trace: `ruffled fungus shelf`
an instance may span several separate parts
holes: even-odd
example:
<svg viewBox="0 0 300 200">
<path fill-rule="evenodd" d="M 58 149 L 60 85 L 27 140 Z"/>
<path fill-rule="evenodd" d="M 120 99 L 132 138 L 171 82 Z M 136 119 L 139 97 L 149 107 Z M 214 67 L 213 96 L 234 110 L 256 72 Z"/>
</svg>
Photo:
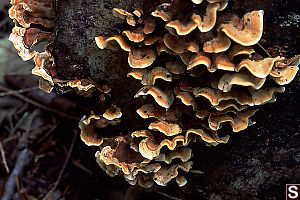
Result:
<svg viewBox="0 0 300 200">
<path fill-rule="evenodd" d="M 259 105 L 275 102 L 275 93 L 282 93 L 286 89 L 282 86 L 290 83 L 297 73 L 300 60 L 300 55 L 289 59 L 282 57 L 265 57 L 255 50 L 254 46 L 260 41 L 263 33 L 263 10 L 247 12 L 241 17 L 226 12 L 226 8 L 231 5 L 229 0 L 175 0 L 157 1 L 151 4 L 147 1 L 134 4 L 133 9 L 113 8 L 111 14 L 105 13 L 114 23 L 110 24 L 118 31 L 105 31 L 100 22 L 94 19 L 100 12 L 87 11 L 83 24 L 76 26 L 74 22 L 62 22 L 62 18 L 55 16 L 55 9 L 64 12 L 62 2 L 54 6 L 51 0 L 11 0 L 10 17 L 15 20 L 15 26 L 10 38 L 23 60 L 34 59 L 36 66 L 31 73 L 41 77 L 50 84 L 42 88 L 49 93 L 54 88 L 69 87 L 88 98 L 92 96 L 97 97 L 93 105 L 86 105 L 91 110 L 80 120 L 81 138 L 88 146 L 96 146 L 100 148 L 95 154 L 98 165 L 110 176 L 122 175 L 131 184 L 138 184 L 144 187 L 151 187 L 154 183 L 164 186 L 174 178 L 180 187 L 188 182 L 181 172 L 189 172 L 192 166 L 192 149 L 187 147 L 192 142 L 197 142 L 212 146 L 229 142 L 229 136 L 218 133 L 224 123 L 230 123 L 233 132 L 239 132 L 254 124 L 251 118 L 255 113 Z M 66 37 L 67 33 L 71 36 L 77 33 L 73 40 L 86 40 L 86 47 L 71 43 L 69 47 L 62 43 L 60 38 Z M 48 42 L 43 52 L 36 51 L 36 46 L 43 41 Z M 69 23 L 72 28 L 63 31 L 63 27 Z M 108 11 L 99 2 L 98 8 Z M 79 7 L 74 7 L 74 11 L 83 12 Z M 77 61 L 72 55 L 76 51 Z M 111 127 L 117 127 L 112 132 Z M 93 58 L 82 59 L 89 56 Z M 71 17 L 70 13 L 65 17 Z"/>
</svg>

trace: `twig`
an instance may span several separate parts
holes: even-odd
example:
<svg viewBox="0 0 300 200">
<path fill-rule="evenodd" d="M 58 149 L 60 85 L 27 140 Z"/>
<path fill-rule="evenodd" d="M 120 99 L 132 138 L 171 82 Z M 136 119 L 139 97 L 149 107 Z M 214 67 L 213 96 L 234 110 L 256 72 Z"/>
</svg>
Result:
<svg viewBox="0 0 300 200">
<path fill-rule="evenodd" d="M 266 53 L 268 57 L 272 57 L 260 43 L 257 43 L 257 44 L 264 52 L 265 53 Z"/>
<path fill-rule="evenodd" d="M 157 193 L 162 195 L 173 200 L 182 200 L 179 198 L 177 198 L 164 193 L 159 191 L 157 191 Z"/>
<path fill-rule="evenodd" d="M 204 172 L 199 170 L 191 170 L 188 172 L 192 173 L 197 174 L 204 174 Z"/>
<path fill-rule="evenodd" d="M 12 140 L 13 140 L 17 139 L 17 135 L 13 135 L 9 137 L 8 137 L 5 139 L 3 141 L 4 144 Z M 9 130 L 8 131 L 9 133 Z"/>
<path fill-rule="evenodd" d="M 30 99 L 23 95 L 16 93 L 12 93 L 12 95 L 17 97 L 24 101 L 25 101 L 41 109 L 57 114 L 63 117 L 64 117 L 78 121 L 81 119 L 78 117 L 72 116 L 59 111 L 48 107 L 41 104 L 35 101 Z M 0 86 L 0 90 L 7 91 L 5 92 L 10 92 L 14 90 L 12 90 L 7 88 L 1 85 Z"/>
<path fill-rule="evenodd" d="M 9 132 L 12 130 L 6 125 L 5 125 L 3 126 L 6 131 Z"/>
<path fill-rule="evenodd" d="M 83 171 L 89 174 L 90 175 L 94 174 L 93 173 L 91 170 L 82 165 L 79 161 L 73 160 L 72 159 L 72 163 L 77 167 Z"/>
<path fill-rule="evenodd" d="M 18 157 L 17 162 L 16 160 L 15 166 L 6 183 L 4 188 L 4 192 L 1 200 L 10 200 L 12 196 L 14 193 L 16 185 L 16 179 L 21 176 L 23 172 L 25 167 L 30 163 L 33 158 L 33 152 L 27 149 L 23 149 L 25 150 L 22 150 Z"/>
<path fill-rule="evenodd" d="M 7 17 L 0 22 L 0 27 L 4 26 L 4 25 L 10 21 L 10 19 L 11 18 Z"/>
<path fill-rule="evenodd" d="M 9 174 L 10 172 L 9 167 L 8 167 L 5 155 L 5 152 L 2 144 L 0 140 L 0 147 L 1 155 L 3 162 L 4 165 L 7 173 Z"/>
<path fill-rule="evenodd" d="M 33 91 L 39 89 L 39 87 L 37 86 L 29 88 L 28 88 L 17 90 L 6 92 L 4 92 L 0 93 L 0 97 L 11 95 L 15 93 L 21 94 L 19 93 L 21 93 Z"/>
<path fill-rule="evenodd" d="M 15 132 L 23 122 L 26 118 L 28 116 L 29 112 L 25 112 L 21 118 L 10 132 L 10 133 L 8 134 L 13 135 Z"/>
<path fill-rule="evenodd" d="M 57 187 L 60 182 L 61 179 L 64 171 L 66 167 L 72 153 L 73 149 L 78 133 L 78 131 L 77 130 L 73 131 L 75 132 L 73 137 L 72 142 L 70 147 L 65 161 L 61 169 L 58 177 L 55 183 L 54 184 L 54 185 L 44 197 L 42 200 L 46 200 L 49 199 L 49 198 L 53 193 Z"/>
<path fill-rule="evenodd" d="M 17 191 L 20 196 L 22 196 L 21 188 L 20 183 L 19 177 L 16 177 L 15 180 Z M 14 196 L 15 196 L 15 195 L 14 194 Z"/>
<path fill-rule="evenodd" d="M 33 146 L 29 148 L 32 149 L 33 148 L 40 143 L 45 139 L 56 129 L 58 125 L 54 125 L 51 129 L 50 127 L 50 131 L 49 129 L 48 132 L 46 134 L 45 133 L 43 137 L 39 139 L 36 143 L 32 145 Z"/>
</svg>

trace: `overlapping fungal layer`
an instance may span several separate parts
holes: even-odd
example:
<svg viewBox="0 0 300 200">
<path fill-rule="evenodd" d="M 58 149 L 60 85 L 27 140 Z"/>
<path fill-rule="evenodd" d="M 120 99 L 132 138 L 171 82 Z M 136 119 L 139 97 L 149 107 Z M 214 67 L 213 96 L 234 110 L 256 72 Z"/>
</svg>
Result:
<svg viewBox="0 0 300 200">
<path fill-rule="evenodd" d="M 14 19 L 15 25 L 9 38 L 9 39 L 13 44 L 18 51 L 19 56 L 25 61 L 30 60 L 33 58 L 36 65 L 36 67 L 32 70 L 32 74 L 38 75 L 48 82 L 47 84 L 41 84 L 41 88 L 47 92 L 51 92 L 53 84 L 54 86 L 53 77 L 57 77 L 57 72 L 54 65 L 54 59 L 50 54 L 47 49 L 47 43 L 43 47 L 44 52 L 39 52 L 36 50 L 39 43 L 43 42 L 50 43 L 53 38 L 54 22 L 53 4 L 52 0 L 11 0 L 10 4 L 13 6 L 9 10 L 9 17 Z"/>
<path fill-rule="evenodd" d="M 86 92 L 91 88 L 95 88 L 100 91 L 101 95 L 100 99 L 104 100 L 105 89 L 95 83 L 91 80 L 77 80 L 79 79 L 71 80 L 61 80 L 57 71 L 54 58 L 49 51 L 49 45 L 53 42 L 55 21 L 54 22 L 53 4 L 53 0 L 11 0 L 10 4 L 13 6 L 9 10 L 9 17 L 14 19 L 15 25 L 9 38 L 9 39 L 18 51 L 19 56 L 25 61 L 34 59 L 35 67 L 32 71 L 32 74 L 39 76 L 43 79 L 40 82 L 40 88 L 49 93 L 52 91 L 54 85 L 62 87 L 67 87 L 76 88 L 76 90 Z M 38 45 L 42 42 L 46 43 L 41 45 L 44 52 L 38 52 Z"/>
<path fill-rule="evenodd" d="M 218 132 L 226 122 L 231 126 L 233 132 L 239 132 L 254 124 L 250 117 L 254 115 L 257 110 L 256 106 L 276 101 L 275 94 L 284 92 L 284 87 L 275 84 L 284 85 L 292 81 L 298 70 L 299 56 L 289 59 L 280 57 L 272 58 L 264 58 L 252 48 L 261 39 L 263 31 L 263 10 L 248 12 L 241 18 L 234 16 L 231 20 L 223 24 L 218 21 L 218 17 L 227 6 L 229 0 L 209 0 L 173 1 L 166 1 L 146 16 L 140 6 L 131 12 L 116 8 L 112 10 L 114 16 L 123 18 L 129 26 L 123 30 L 121 35 L 114 35 L 110 37 L 99 36 L 95 38 L 99 49 L 109 48 L 114 49 L 118 46 L 123 50 L 128 52 L 128 76 L 131 85 L 140 80 L 141 89 L 133 95 L 131 101 L 142 96 L 153 99 L 152 103 L 143 105 L 136 111 L 139 116 L 147 121 L 148 127 L 142 130 L 134 131 L 130 134 L 113 138 L 105 139 L 96 155 L 99 166 L 111 176 L 122 175 L 131 184 L 138 184 L 144 187 L 151 187 L 155 181 L 158 185 L 165 185 L 174 178 L 181 187 L 187 181 L 182 175 L 182 171 L 188 172 L 191 168 L 191 149 L 186 147 L 190 141 L 202 141 L 208 146 L 228 142 L 229 135 L 219 136 Z"/>
<path fill-rule="evenodd" d="M 9 38 L 10 41 L 12 41 L 20 56 L 24 60 L 29 60 L 33 58 L 37 52 L 33 49 L 39 42 L 44 41 L 49 41 L 52 36 L 52 32 L 54 27 L 54 17 L 52 11 L 53 4 L 51 0 L 11 0 L 12 7 L 9 10 L 9 17 L 15 20 L 15 25 Z"/>
<path fill-rule="evenodd" d="M 103 114 L 96 114 L 92 112 L 89 116 L 85 116 L 81 119 L 79 123 L 79 127 L 81 130 L 81 134 L 80 136 L 82 140 L 83 141 L 89 146 L 100 146 L 103 142 L 103 137 L 99 136 L 96 132 L 95 128 L 104 128 L 110 125 L 118 125 L 121 121 L 120 119 L 122 115 L 121 109 L 115 105 L 110 106 L 112 107 L 107 108 Z"/>
</svg>

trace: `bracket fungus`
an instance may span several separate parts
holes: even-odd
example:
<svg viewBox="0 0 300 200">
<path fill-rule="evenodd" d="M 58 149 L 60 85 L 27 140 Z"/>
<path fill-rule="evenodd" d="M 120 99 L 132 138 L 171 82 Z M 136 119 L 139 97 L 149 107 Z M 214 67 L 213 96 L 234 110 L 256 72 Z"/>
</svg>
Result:
<svg viewBox="0 0 300 200">
<path fill-rule="evenodd" d="M 163 91 L 157 87 L 155 86 L 144 86 L 144 87 L 140 89 L 134 97 L 135 98 L 139 97 L 143 95 L 148 95 L 148 94 L 152 96 L 156 102 L 158 104 L 162 107 L 166 108 L 167 110 L 171 106 L 174 100 L 174 96 L 172 92 L 170 91 L 166 91 L 168 92 Z"/>
<path fill-rule="evenodd" d="M 192 149 L 185 146 L 197 141 L 209 147 L 227 143 L 230 137 L 219 130 L 226 124 L 232 127 L 233 132 L 239 132 L 254 124 L 251 118 L 255 113 L 259 105 L 276 101 L 275 94 L 284 92 L 284 85 L 290 83 L 294 78 L 298 70 L 300 55 L 290 59 L 282 57 L 265 57 L 255 50 L 254 45 L 261 39 L 263 31 L 263 10 L 247 12 L 241 19 L 235 15 L 228 21 L 221 18 L 228 5 L 228 0 L 194 0 L 181 2 L 173 0 L 159 1 L 151 6 L 141 4 L 129 11 L 119 8 L 112 9 L 112 15 L 124 20 L 117 33 L 96 35 L 93 45 L 99 48 L 99 54 L 109 49 L 126 56 L 126 63 L 122 63 L 122 68 L 108 85 L 100 85 L 113 69 L 108 67 L 100 70 L 105 76 L 99 78 L 86 75 L 79 75 L 82 71 L 67 78 L 62 75 L 61 68 L 65 63 L 60 62 L 53 54 L 59 52 L 53 44 L 54 21 L 52 0 L 11 0 L 10 17 L 16 20 L 10 39 L 24 61 L 34 58 L 36 65 L 32 72 L 49 82 L 52 87 L 68 87 L 89 96 L 97 96 L 97 106 L 90 105 L 89 113 L 84 116 L 79 123 L 81 138 L 87 145 L 99 148 L 95 155 L 97 163 L 110 176 L 122 175 L 131 185 L 139 184 L 144 187 L 151 187 L 154 183 L 164 186 L 174 179 L 180 187 L 187 183 L 184 172 L 189 172 L 192 166 Z M 40 41 L 48 41 L 43 52 L 38 52 L 35 48 Z M 123 84 L 131 87 L 127 90 L 123 90 Z M 119 84 L 117 77 L 126 80 Z M 81 68 L 74 64 L 71 69 Z"/>
<path fill-rule="evenodd" d="M 111 48 L 113 49 L 116 45 L 114 44 L 114 40 L 123 50 L 127 51 L 131 51 L 131 47 L 130 45 L 123 36 L 118 36 L 106 37 L 98 36 L 100 37 L 96 37 L 95 39 L 97 46 L 101 49 L 107 48 Z"/>
<path fill-rule="evenodd" d="M 50 0 L 37 1 L 15 0 L 11 0 L 12 6 L 9 11 L 9 17 L 16 20 L 16 22 L 11 35 L 10 34 L 9 40 L 13 43 L 15 47 L 19 52 L 20 57 L 24 60 L 29 60 L 35 56 L 36 51 L 32 48 L 42 41 L 46 41 L 51 39 L 52 35 L 51 31 L 49 32 L 48 30 L 53 30 L 54 24 L 54 16 L 52 12 L 52 1 Z M 33 28 L 32 25 L 35 25 L 40 28 Z"/>
<path fill-rule="evenodd" d="M 253 11 L 245 14 L 242 19 L 240 19 L 236 16 L 232 19 L 230 23 L 222 25 L 221 30 L 230 38 L 237 43 L 242 45 L 245 46 L 250 46 L 255 44 L 261 39 L 263 31 L 263 14 L 264 14 L 262 10 L 258 10 L 260 11 Z"/>
</svg>

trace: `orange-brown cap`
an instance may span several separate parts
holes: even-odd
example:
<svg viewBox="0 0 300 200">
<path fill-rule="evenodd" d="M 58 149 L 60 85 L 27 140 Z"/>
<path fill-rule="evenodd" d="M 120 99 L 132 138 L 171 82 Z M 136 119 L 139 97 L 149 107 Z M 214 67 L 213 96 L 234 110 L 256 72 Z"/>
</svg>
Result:
<svg viewBox="0 0 300 200">
<path fill-rule="evenodd" d="M 248 86 L 249 86 L 257 90 L 260 89 L 263 85 L 266 79 L 267 78 L 258 78 L 250 74 L 246 73 L 227 73 L 223 75 L 219 81 L 218 86 L 218 88 L 224 92 L 226 92 L 230 91 L 233 85 Z"/>
<path fill-rule="evenodd" d="M 44 64 L 48 56 L 46 52 L 42 52 L 44 53 L 37 53 L 35 56 L 34 61 L 36 66 L 32 69 L 32 74 L 39 76 L 40 76 L 44 79 L 48 81 L 52 86 L 54 85 L 52 77 L 49 75 L 44 67 Z"/>
<path fill-rule="evenodd" d="M 81 139 L 86 145 L 91 146 L 100 146 L 103 142 L 103 138 L 99 136 L 98 135 L 95 129 L 95 126 L 91 125 L 89 119 L 88 123 L 85 123 L 86 118 L 87 119 L 85 115 L 80 121 L 78 125 L 81 130 L 81 134 L 80 135 Z M 100 119 L 100 116 L 99 118 L 96 119 Z"/>
<path fill-rule="evenodd" d="M 156 54 L 154 50 L 150 48 L 146 47 L 141 47 L 143 48 L 131 48 L 133 49 L 129 52 L 128 61 L 130 67 L 135 68 L 145 68 L 149 66 L 153 63 L 156 58 Z"/>
<path fill-rule="evenodd" d="M 187 42 L 183 39 L 180 37 L 174 36 L 168 33 L 164 35 L 163 39 L 164 43 L 168 48 L 176 53 L 180 54 L 184 53 L 187 45 Z"/>
<path fill-rule="evenodd" d="M 155 24 L 154 20 L 152 20 L 148 19 L 150 20 L 145 20 L 145 24 L 143 30 L 143 31 L 145 34 L 149 34 L 153 32 L 155 29 Z"/>
<path fill-rule="evenodd" d="M 228 115 L 222 115 L 218 116 L 210 115 L 209 120 L 209 127 L 213 130 L 217 130 L 221 128 L 222 124 L 223 123 L 228 121 L 231 125 L 234 132 L 238 132 L 245 129 L 249 126 L 254 124 L 256 122 L 252 122 L 250 119 L 250 117 L 254 115 L 257 110 L 258 109 L 248 109 L 240 112 L 239 112 L 235 118 L 233 118 Z"/>
<path fill-rule="evenodd" d="M 114 50 L 114 42 L 117 42 L 123 50 L 127 51 L 131 51 L 131 46 L 129 42 L 122 36 L 115 36 L 109 37 L 97 36 L 99 37 L 95 37 L 95 40 L 97 45 L 100 49 L 109 48 L 113 48 Z"/>
<path fill-rule="evenodd" d="M 178 124 L 166 122 L 167 121 L 155 121 L 150 124 L 148 128 L 151 130 L 155 130 L 159 131 L 167 136 L 172 136 L 180 134 L 182 131 L 182 130 Z"/>
<path fill-rule="evenodd" d="M 234 63 L 231 62 L 227 55 L 223 53 L 218 53 L 220 54 L 213 54 L 212 59 L 213 65 L 212 63 L 213 67 L 212 68 L 216 70 L 217 69 L 219 69 L 227 71 L 233 71 L 235 70 L 235 66 Z"/>
<path fill-rule="evenodd" d="M 243 68 L 247 68 L 253 75 L 259 78 L 264 78 L 269 75 L 273 67 L 275 62 L 285 59 L 278 56 L 279 57 L 273 58 L 266 58 L 260 61 L 258 61 L 247 59 L 241 61 L 237 67 L 236 65 L 235 71 L 238 72 Z"/>
<path fill-rule="evenodd" d="M 170 3 L 164 3 L 160 5 L 156 10 L 151 13 L 152 15 L 152 16 L 160 18 L 164 21 L 169 21 L 173 18 L 172 17 L 171 13 L 170 13 L 167 11 L 171 5 Z"/>
<path fill-rule="evenodd" d="M 175 21 L 172 21 L 166 24 L 166 27 L 174 28 L 175 29 L 177 34 L 180 35 L 186 35 L 192 32 L 198 25 L 193 21 L 191 21 L 187 23 L 182 23 L 182 22 L 178 20 L 173 20 Z"/>
<path fill-rule="evenodd" d="M 199 65 L 204 65 L 208 68 L 209 68 L 211 64 L 211 59 L 210 61 L 209 55 L 203 52 L 201 52 L 192 57 L 187 67 L 187 70 L 190 70 L 195 67 Z"/>
<path fill-rule="evenodd" d="M 35 50 L 32 50 L 25 47 L 23 40 L 24 40 L 24 36 L 26 32 L 26 29 L 24 28 L 15 26 L 12 31 L 12 32 L 9 37 L 9 39 L 13 44 L 14 46 L 18 51 L 19 56 L 25 61 L 32 59 L 35 56 L 36 52 Z"/>
<path fill-rule="evenodd" d="M 155 35 L 153 36 L 147 36 L 144 40 L 144 44 L 147 46 L 151 45 L 158 41 L 162 39 L 160 36 Z"/>
<path fill-rule="evenodd" d="M 122 34 L 126 35 L 129 40 L 134 42 L 137 43 L 143 41 L 145 39 L 145 35 L 142 31 L 138 30 L 134 31 L 126 30 L 127 31 L 123 31 Z"/>
<path fill-rule="evenodd" d="M 276 99 L 275 95 L 277 92 L 282 93 L 286 90 L 285 89 L 284 87 L 272 87 L 270 88 L 266 88 L 258 90 L 254 90 L 250 91 L 252 94 L 252 98 L 255 105 L 259 105 L 267 103 L 271 103 L 276 101 Z"/>
<path fill-rule="evenodd" d="M 184 74 L 185 70 L 186 67 L 185 67 L 184 63 L 180 62 L 181 61 L 177 61 L 171 60 L 173 61 L 169 61 L 166 63 L 166 67 L 171 73 L 176 74 Z"/>
<path fill-rule="evenodd" d="M 253 11 L 245 14 L 242 19 L 240 19 L 236 16 L 232 19 L 230 23 L 226 24 L 221 25 L 221 30 L 230 38 L 234 41 L 244 46 L 250 46 L 255 44 L 261 39 L 263 31 L 263 10 L 258 10 L 260 11 Z"/>
<path fill-rule="evenodd" d="M 118 17 L 122 19 L 126 19 L 127 23 L 132 26 L 135 26 L 136 25 L 136 21 L 134 19 L 133 14 L 130 13 L 122 9 L 114 8 L 113 11 L 113 15 L 116 17 Z"/>
<path fill-rule="evenodd" d="M 218 53 L 226 51 L 229 47 L 230 47 L 231 43 L 230 39 L 229 39 L 223 34 L 219 32 L 218 36 L 209 41 L 208 41 L 203 44 L 203 51 L 209 53 Z"/>
<path fill-rule="evenodd" d="M 166 68 L 162 67 L 156 67 L 152 69 L 152 70 L 145 74 L 145 75 L 142 79 L 141 83 L 144 85 L 154 85 L 156 80 L 157 79 L 161 79 L 165 81 L 171 82 L 172 80 L 172 75 Z"/>
<path fill-rule="evenodd" d="M 239 44 L 235 44 L 230 50 L 228 56 L 230 60 L 233 60 L 235 56 L 242 55 L 246 55 L 250 56 L 251 54 L 255 52 L 253 48 L 250 46 L 243 46 Z"/>
<path fill-rule="evenodd" d="M 47 1 L 51 3 L 40 3 L 40 2 L 36 0 L 31 0 L 33 1 L 11 1 L 12 6 L 9 10 L 9 17 L 16 20 L 19 24 L 25 28 L 29 28 L 32 24 L 39 25 L 49 29 L 53 29 L 54 25 L 52 9 L 52 1 Z"/>
<path fill-rule="evenodd" d="M 203 0 L 191 0 L 193 3 L 198 4 L 202 3 Z"/>
<path fill-rule="evenodd" d="M 106 113 L 103 113 L 103 117 L 108 120 L 113 120 L 121 117 L 122 115 L 121 109 L 115 105 L 113 105 L 104 112 Z"/>
<path fill-rule="evenodd" d="M 151 95 L 160 106 L 165 108 L 168 109 L 172 104 L 174 100 L 174 96 L 173 93 L 169 94 L 168 93 L 163 91 L 157 87 L 155 86 L 144 86 L 144 87 L 140 89 L 134 97 L 136 98 L 143 95 Z"/>
<path fill-rule="evenodd" d="M 174 178 L 176 178 L 178 175 L 179 174 L 178 169 L 180 169 L 186 172 L 190 171 L 192 165 L 192 161 L 187 161 L 189 162 L 180 162 L 177 164 L 173 164 L 170 166 L 162 167 L 158 172 L 154 174 L 154 178 L 153 178 L 156 183 L 161 186 L 164 186 Z M 181 180 L 177 180 L 181 186 L 185 184 L 186 180 L 185 182 L 181 177 Z"/>
<path fill-rule="evenodd" d="M 203 18 L 203 20 L 200 15 L 194 14 L 192 16 L 192 20 L 196 23 L 198 27 L 201 32 L 207 32 L 211 30 L 214 26 L 216 22 L 217 16 L 217 12 L 220 7 L 219 3 L 211 3 L 213 4 L 209 4 L 206 9 L 206 14 Z"/>
<path fill-rule="evenodd" d="M 179 98 L 182 102 L 184 104 L 188 106 L 192 106 L 195 111 L 197 108 L 197 104 L 195 99 L 194 96 L 193 97 L 190 93 L 186 92 L 179 92 L 181 93 L 177 94 L 176 98 Z"/>
</svg>

